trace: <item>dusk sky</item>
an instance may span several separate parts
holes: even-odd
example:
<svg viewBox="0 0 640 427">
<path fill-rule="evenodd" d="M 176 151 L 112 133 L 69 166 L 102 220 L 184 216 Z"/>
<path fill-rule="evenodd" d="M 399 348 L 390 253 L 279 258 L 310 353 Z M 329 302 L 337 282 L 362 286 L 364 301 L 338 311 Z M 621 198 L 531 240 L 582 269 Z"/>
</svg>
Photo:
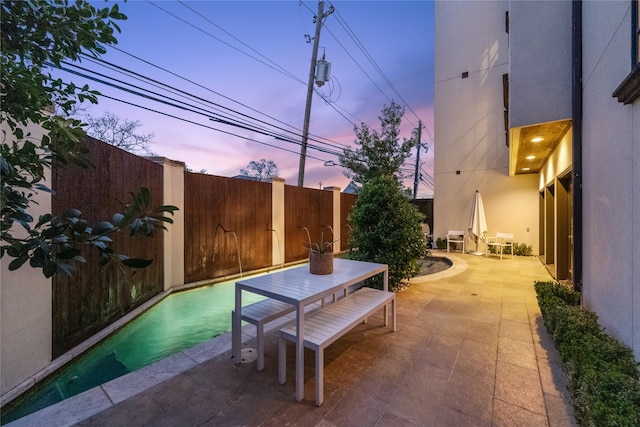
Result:
<svg viewBox="0 0 640 427">
<path fill-rule="evenodd" d="M 77 84 L 86 83 L 106 96 L 144 107 L 148 110 L 104 97 L 86 111 L 96 117 L 106 111 L 143 123 L 137 133 L 154 133 L 152 150 L 159 155 L 186 163 L 191 170 L 224 176 L 234 176 L 252 160 L 275 160 L 287 185 L 297 185 L 300 146 L 249 130 L 210 120 L 211 116 L 259 127 L 298 142 L 302 131 L 309 72 L 313 44 L 306 42 L 305 35 L 314 36 L 313 16 L 318 11 L 318 1 L 130 1 L 117 3 L 129 20 L 118 23 L 122 31 L 118 36 L 117 49 L 110 49 L 101 59 L 139 75 L 125 74 L 119 69 L 85 59 L 78 65 L 91 71 L 68 67 L 84 74 L 97 73 L 132 84 L 114 83 L 128 88 L 128 92 L 63 72 L 63 76 Z M 406 107 L 401 136 L 408 138 L 421 119 L 426 128 L 422 135 L 422 142 L 430 147 L 427 154 L 421 153 L 422 169 L 433 176 L 433 69 L 434 9 L 431 1 L 325 1 L 325 13 L 333 3 L 336 11 L 327 17 L 320 38 L 319 59 L 324 54 L 332 65 L 330 81 L 318 89 L 325 96 L 314 95 L 311 113 L 309 146 L 304 185 L 308 187 L 337 186 L 344 190 L 349 181 L 339 166 L 325 167 L 325 161 L 337 161 L 336 153 L 348 144 L 355 148 L 353 125 L 363 123 L 378 131 L 380 110 L 393 100 Z M 421 182 L 418 196 L 432 195 L 432 190 Z M 159 102 L 130 92 L 139 92 L 166 102 Z M 415 152 L 405 166 L 415 168 Z M 145 78 L 155 79 L 154 87 Z M 179 90 L 172 94 L 167 87 Z"/>
</svg>

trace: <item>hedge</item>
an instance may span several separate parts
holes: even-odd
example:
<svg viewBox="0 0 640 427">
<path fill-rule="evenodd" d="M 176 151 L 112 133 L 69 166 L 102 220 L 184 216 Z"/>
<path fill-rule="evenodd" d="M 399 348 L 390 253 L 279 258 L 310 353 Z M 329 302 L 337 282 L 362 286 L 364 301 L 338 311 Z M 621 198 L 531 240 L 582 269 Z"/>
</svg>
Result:
<svg viewBox="0 0 640 427">
<path fill-rule="evenodd" d="M 640 426 L 640 384 L 638 366 L 631 349 L 627 346 L 605 333 L 598 323 L 598 318 L 596 314 L 583 309 L 580 305 L 580 294 L 560 284 L 551 282 L 535 282 L 535 289 L 545 325 L 551 335 L 560 354 L 568 381 L 568 388 L 571 394 L 576 420 L 582 426 Z"/>
</svg>

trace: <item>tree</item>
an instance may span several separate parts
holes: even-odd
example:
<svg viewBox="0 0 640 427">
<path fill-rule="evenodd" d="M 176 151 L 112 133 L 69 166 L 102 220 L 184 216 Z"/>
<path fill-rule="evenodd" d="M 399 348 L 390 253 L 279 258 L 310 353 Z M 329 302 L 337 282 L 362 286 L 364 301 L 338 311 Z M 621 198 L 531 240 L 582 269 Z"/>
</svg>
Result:
<svg viewBox="0 0 640 427">
<path fill-rule="evenodd" d="M 248 164 L 247 169 L 240 169 L 240 175 L 248 177 L 253 177 L 261 179 L 275 177 L 277 177 L 279 173 L 278 167 L 274 161 L 270 160 L 268 161 L 263 158 L 258 161 L 252 161 Z"/>
<path fill-rule="evenodd" d="M 28 261 L 32 268 L 41 268 L 47 278 L 59 271 L 72 274 L 72 261 L 83 262 L 82 249 L 88 246 L 98 248 L 103 263 L 115 261 L 130 267 L 145 267 L 151 260 L 134 259 L 115 254 L 109 246 L 112 234 L 125 229 L 134 235 L 148 236 L 157 228 L 164 228 L 163 222 L 173 222 L 165 213 L 172 214 L 178 208 L 171 206 L 149 208 L 150 194 L 146 188 L 132 194 L 132 202 L 123 204 L 122 212 L 115 214 L 111 221 L 103 221 L 91 226 L 81 218 L 81 211 L 71 208 L 61 216 L 43 215 L 36 221 L 28 212 L 37 191 L 51 192 L 43 182 L 45 171 L 55 163 L 63 166 L 71 162 L 85 166 L 89 164 L 83 141 L 86 134 L 80 120 L 55 114 L 54 104 L 67 116 L 79 102 L 88 101 L 95 104 L 99 93 L 52 76 L 46 69 L 51 66 L 59 67 L 64 60 L 77 61 L 81 54 L 96 55 L 106 52 L 105 46 L 117 43 L 113 31 L 120 31 L 115 21 L 126 19 L 115 4 L 110 8 L 97 9 L 86 1 L 48 0 L 14 1 L 2 0 L 0 17 L 1 81 L 0 99 L 2 107 L 0 118 L 4 134 L 0 147 L 0 168 L 2 183 L 0 198 L 1 236 L 0 257 L 7 255 L 15 259 L 9 263 L 9 270 L 18 269 Z M 40 138 L 30 135 L 27 128 L 31 124 L 44 129 L 44 135 Z"/>
<path fill-rule="evenodd" d="M 135 132 L 142 124 L 137 120 L 133 121 L 128 119 L 124 119 L 110 112 L 106 112 L 101 116 L 97 117 L 91 116 L 87 116 L 86 120 L 88 125 L 86 129 L 87 134 L 99 140 L 120 148 L 132 153 L 140 155 L 151 155 L 153 154 L 150 148 L 150 143 L 155 134 L 138 134 Z"/>
<path fill-rule="evenodd" d="M 391 105 L 383 107 L 382 114 L 379 118 L 381 126 L 380 134 L 375 130 L 370 130 L 366 124 L 362 123 L 360 127 L 354 127 L 357 139 L 353 142 L 361 147 L 354 149 L 347 147 L 339 157 L 340 165 L 348 170 L 344 174 L 357 183 L 363 184 L 375 177 L 384 175 L 395 176 L 399 181 L 401 177 L 400 167 L 409 156 L 411 151 L 419 142 L 417 136 L 417 128 L 413 131 L 410 139 L 404 138 L 402 143 L 399 142 L 399 129 L 404 113 L 404 108 L 392 101 Z"/>
<path fill-rule="evenodd" d="M 348 218 L 353 225 L 350 241 L 350 247 L 358 249 L 350 254 L 351 259 L 387 264 L 389 268 L 389 288 L 395 291 L 401 287 L 402 280 L 412 277 L 420 271 L 418 260 L 427 254 L 426 242 L 421 229 L 421 223 L 424 217 L 403 193 L 396 178 L 390 175 L 381 175 L 371 179 L 365 183 Z M 382 281 L 376 281 L 375 287 L 382 288 Z"/>
</svg>

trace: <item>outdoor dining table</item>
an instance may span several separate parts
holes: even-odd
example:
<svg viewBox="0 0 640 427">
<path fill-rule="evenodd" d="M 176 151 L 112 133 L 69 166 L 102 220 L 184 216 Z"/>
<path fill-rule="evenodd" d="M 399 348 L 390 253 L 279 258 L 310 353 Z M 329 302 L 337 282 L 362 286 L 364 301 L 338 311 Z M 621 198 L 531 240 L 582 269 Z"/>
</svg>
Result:
<svg viewBox="0 0 640 427">
<path fill-rule="evenodd" d="M 384 291 L 388 291 L 388 268 L 387 264 L 383 264 L 335 258 L 333 273 L 325 275 L 310 274 L 308 263 L 295 268 L 275 272 L 254 278 L 237 280 L 235 290 L 235 315 L 232 321 L 232 355 L 235 364 L 240 362 L 241 338 L 242 291 L 248 291 L 291 304 L 295 307 L 297 335 L 296 350 L 296 400 L 301 401 L 304 396 L 304 328 L 305 306 L 345 290 L 350 286 L 383 272 Z"/>
</svg>

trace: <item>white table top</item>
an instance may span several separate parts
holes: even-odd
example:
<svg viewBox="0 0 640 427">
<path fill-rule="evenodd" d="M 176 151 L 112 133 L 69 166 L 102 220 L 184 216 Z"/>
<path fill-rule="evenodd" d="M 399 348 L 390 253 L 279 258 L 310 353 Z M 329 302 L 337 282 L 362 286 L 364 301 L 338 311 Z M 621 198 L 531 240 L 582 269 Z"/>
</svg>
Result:
<svg viewBox="0 0 640 427">
<path fill-rule="evenodd" d="M 336 258 L 334 262 L 333 274 L 321 275 L 311 274 L 307 264 L 291 269 L 272 273 L 262 276 L 244 280 L 239 280 L 235 283 L 238 288 L 263 295 L 293 304 L 298 303 L 307 303 L 316 301 L 320 295 L 326 292 L 330 293 L 334 289 L 342 289 L 369 277 L 387 270 L 387 265 L 382 264 Z"/>
<path fill-rule="evenodd" d="M 296 329 L 297 333 L 296 350 L 296 400 L 301 401 L 304 396 L 304 307 L 308 304 L 345 289 L 349 286 L 380 273 L 384 273 L 384 290 L 388 291 L 388 265 L 374 263 L 335 258 L 333 268 L 333 273 L 325 275 L 310 274 L 308 263 L 292 269 L 274 272 L 260 277 L 236 281 L 236 288 L 235 315 L 233 319 L 232 338 L 232 355 L 237 364 L 240 360 L 241 334 L 240 329 L 242 306 L 242 291 L 249 291 L 291 304 L 296 307 Z"/>
</svg>

